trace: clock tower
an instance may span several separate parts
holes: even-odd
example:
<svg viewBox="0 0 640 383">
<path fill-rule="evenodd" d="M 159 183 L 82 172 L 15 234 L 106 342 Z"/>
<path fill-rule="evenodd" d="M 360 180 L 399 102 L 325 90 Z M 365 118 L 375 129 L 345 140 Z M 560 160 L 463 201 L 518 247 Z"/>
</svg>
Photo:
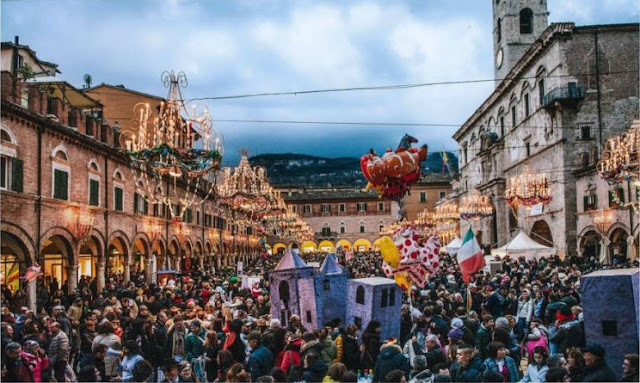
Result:
<svg viewBox="0 0 640 383">
<path fill-rule="evenodd" d="M 548 26 L 547 0 L 490 0 L 493 5 L 494 73 L 496 79 L 504 79 L 517 62 Z"/>
</svg>

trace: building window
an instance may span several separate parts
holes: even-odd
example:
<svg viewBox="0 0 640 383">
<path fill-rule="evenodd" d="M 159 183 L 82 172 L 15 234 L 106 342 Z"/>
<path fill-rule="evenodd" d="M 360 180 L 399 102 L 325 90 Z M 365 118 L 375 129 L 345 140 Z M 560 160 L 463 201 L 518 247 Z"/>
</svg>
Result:
<svg viewBox="0 0 640 383">
<path fill-rule="evenodd" d="M 346 208 L 345 204 L 344 203 L 340 203 L 339 206 L 339 212 L 345 212 Z"/>
<path fill-rule="evenodd" d="M 363 305 L 365 301 L 365 290 L 363 286 L 358 286 L 356 290 L 356 302 L 357 304 L 361 304 Z"/>
<path fill-rule="evenodd" d="M 297 213 L 297 207 L 296 205 L 292 205 L 291 208 L 291 210 L 293 213 Z"/>
<path fill-rule="evenodd" d="M 134 194 L 134 205 L 133 209 L 135 215 L 136 214 L 146 215 L 148 210 L 148 203 L 143 194 L 137 192 L 135 193 Z"/>
<path fill-rule="evenodd" d="M 543 105 L 544 101 L 545 89 L 545 84 L 544 79 L 540 79 L 538 82 L 539 103 L 541 105 Z"/>
<path fill-rule="evenodd" d="M 340 234 L 345 234 L 346 230 L 345 225 L 346 224 L 342 223 L 340 225 Z"/>
<path fill-rule="evenodd" d="M 383 228 L 384 230 L 384 225 L 379 225 L 379 232 L 382 232 Z"/>
<path fill-rule="evenodd" d="M 528 117 L 530 114 L 529 94 L 528 93 L 524 95 L 524 101 L 525 113 L 525 117 Z"/>
<path fill-rule="evenodd" d="M 533 33 L 533 12 L 530 8 L 526 8 L 522 10 L 521 10 L 519 15 L 520 17 L 520 33 L 523 34 L 529 34 Z"/>
<path fill-rule="evenodd" d="M 511 111 L 512 127 L 515 128 L 516 126 L 516 109 L 515 105 L 511 107 Z"/>
<path fill-rule="evenodd" d="M 420 192 L 420 202 L 422 203 L 426 203 L 427 201 L 427 193 L 425 192 Z"/>
<path fill-rule="evenodd" d="M 5 156 L 1 156 L 0 159 L 0 189 L 1 189 L 5 190 L 9 188 L 10 179 L 9 178 L 9 166 L 11 160 L 9 157 Z"/>
<path fill-rule="evenodd" d="M 463 149 L 464 163 L 466 164 L 468 161 L 468 150 L 467 146 L 464 146 Z"/>
<path fill-rule="evenodd" d="M 381 296 L 381 300 L 380 307 L 382 308 L 387 307 L 388 295 L 388 290 L 386 289 L 382 289 Z"/>
<path fill-rule="evenodd" d="M 378 205 L 378 211 L 384 211 L 384 202 L 379 202 Z"/>
<path fill-rule="evenodd" d="M 310 310 L 307 310 L 306 313 L 306 319 L 307 323 L 312 323 L 312 315 Z"/>
<path fill-rule="evenodd" d="M 323 280 L 323 290 L 326 291 L 330 291 L 330 281 L 328 279 L 324 279 L 326 280 Z"/>
<path fill-rule="evenodd" d="M 114 189 L 114 209 L 118 211 L 123 211 L 123 188 L 121 187 L 117 187 L 117 185 Z"/>
<path fill-rule="evenodd" d="M 322 236 L 325 237 L 330 237 L 331 235 L 330 227 L 323 227 L 322 230 Z"/>
<path fill-rule="evenodd" d="M 200 225 L 200 213 L 198 210 L 196 213 L 196 225 Z"/>
<path fill-rule="evenodd" d="M 99 204 L 99 186 L 100 184 L 98 180 L 94 179 L 90 179 L 89 182 L 89 204 L 93 206 L 98 206 Z"/>
<path fill-rule="evenodd" d="M 328 204 L 322 204 L 321 209 L 322 209 L 322 213 L 329 213 L 330 211 L 330 205 Z"/>
<path fill-rule="evenodd" d="M 306 214 L 310 214 L 311 212 L 311 205 L 304 205 L 304 208 L 303 213 Z"/>
<path fill-rule="evenodd" d="M 584 196 L 583 197 L 583 211 L 588 211 L 597 209 L 597 195 L 594 193 L 590 194 L 588 194 Z"/>
<path fill-rule="evenodd" d="M 501 137 L 505 136 L 504 135 L 505 127 L 504 120 L 504 116 L 500 116 L 500 125 Z"/>
<path fill-rule="evenodd" d="M 366 212 L 367 208 L 367 207 L 366 203 L 360 202 L 358 203 L 357 204 L 357 211 L 360 212 Z"/>
<path fill-rule="evenodd" d="M 587 126 L 589 125 L 585 126 L 581 126 L 580 129 L 580 139 L 583 140 L 587 140 L 591 139 L 591 126 Z"/>
<path fill-rule="evenodd" d="M 498 18 L 496 28 L 497 42 L 500 42 L 501 40 L 502 31 L 501 30 L 501 18 Z"/>
<path fill-rule="evenodd" d="M 615 188 L 615 193 L 614 195 L 614 191 L 609 190 L 608 194 L 609 198 L 609 205 L 610 207 L 619 205 L 625 203 L 624 193 L 624 189 L 622 188 L 617 188 L 616 190 Z"/>
<path fill-rule="evenodd" d="M 530 149 L 530 142 L 526 142 L 525 145 L 526 153 L 526 157 L 529 158 L 531 154 Z"/>
<path fill-rule="evenodd" d="M 439 191 L 439 199 L 445 198 L 446 196 L 446 191 Z"/>
<path fill-rule="evenodd" d="M 395 288 L 393 287 L 391 287 L 389 291 L 389 307 L 394 307 L 395 305 Z"/>
<path fill-rule="evenodd" d="M 59 169 L 54 169 L 54 187 L 53 198 L 63 200 L 68 200 L 68 186 L 69 172 Z"/>
<path fill-rule="evenodd" d="M 363 224 L 361 224 L 360 227 L 360 233 L 365 233 L 366 229 L 365 225 Z"/>
</svg>

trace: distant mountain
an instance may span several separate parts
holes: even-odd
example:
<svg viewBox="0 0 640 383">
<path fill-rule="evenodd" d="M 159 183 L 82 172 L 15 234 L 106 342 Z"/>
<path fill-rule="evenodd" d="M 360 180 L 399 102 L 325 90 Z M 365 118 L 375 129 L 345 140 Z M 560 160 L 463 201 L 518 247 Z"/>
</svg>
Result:
<svg viewBox="0 0 640 383">
<path fill-rule="evenodd" d="M 264 167 L 272 184 L 276 185 L 299 184 L 322 186 L 329 184 L 334 186 L 357 185 L 366 185 L 366 181 L 361 173 L 358 157 L 349 157 L 329 158 L 303 154 L 285 153 L 283 154 L 262 154 L 249 158 L 250 165 Z M 423 165 L 423 173 L 437 173 L 442 172 L 442 152 L 429 153 Z M 451 152 L 446 152 L 454 171 L 457 172 L 457 156 Z"/>
</svg>

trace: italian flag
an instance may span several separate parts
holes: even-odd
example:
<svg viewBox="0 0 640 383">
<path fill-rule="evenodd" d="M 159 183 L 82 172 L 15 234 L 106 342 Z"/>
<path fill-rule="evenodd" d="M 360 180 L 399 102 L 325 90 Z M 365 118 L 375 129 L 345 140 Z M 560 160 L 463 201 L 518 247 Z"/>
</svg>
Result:
<svg viewBox="0 0 640 383">
<path fill-rule="evenodd" d="M 471 229 L 469 229 L 465 236 L 462 244 L 457 254 L 457 260 L 459 265 L 465 282 L 469 282 L 470 276 L 481 270 L 485 265 L 485 261 L 482 249 L 480 247 Z"/>
</svg>

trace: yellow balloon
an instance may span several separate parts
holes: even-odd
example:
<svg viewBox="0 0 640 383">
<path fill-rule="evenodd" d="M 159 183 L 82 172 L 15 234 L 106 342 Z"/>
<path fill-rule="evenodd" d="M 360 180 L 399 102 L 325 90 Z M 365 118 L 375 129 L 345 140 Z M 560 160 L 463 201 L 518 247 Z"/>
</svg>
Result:
<svg viewBox="0 0 640 383">
<path fill-rule="evenodd" d="M 394 273 L 394 278 L 398 286 L 406 292 L 408 293 L 411 288 L 412 284 L 411 280 L 408 278 L 405 272 L 400 272 L 395 274 Z"/>
<path fill-rule="evenodd" d="M 384 261 L 388 264 L 393 268 L 397 268 L 399 264 L 400 260 L 400 254 L 397 248 L 392 239 L 388 236 L 384 236 L 379 239 L 380 250 Z"/>
</svg>

